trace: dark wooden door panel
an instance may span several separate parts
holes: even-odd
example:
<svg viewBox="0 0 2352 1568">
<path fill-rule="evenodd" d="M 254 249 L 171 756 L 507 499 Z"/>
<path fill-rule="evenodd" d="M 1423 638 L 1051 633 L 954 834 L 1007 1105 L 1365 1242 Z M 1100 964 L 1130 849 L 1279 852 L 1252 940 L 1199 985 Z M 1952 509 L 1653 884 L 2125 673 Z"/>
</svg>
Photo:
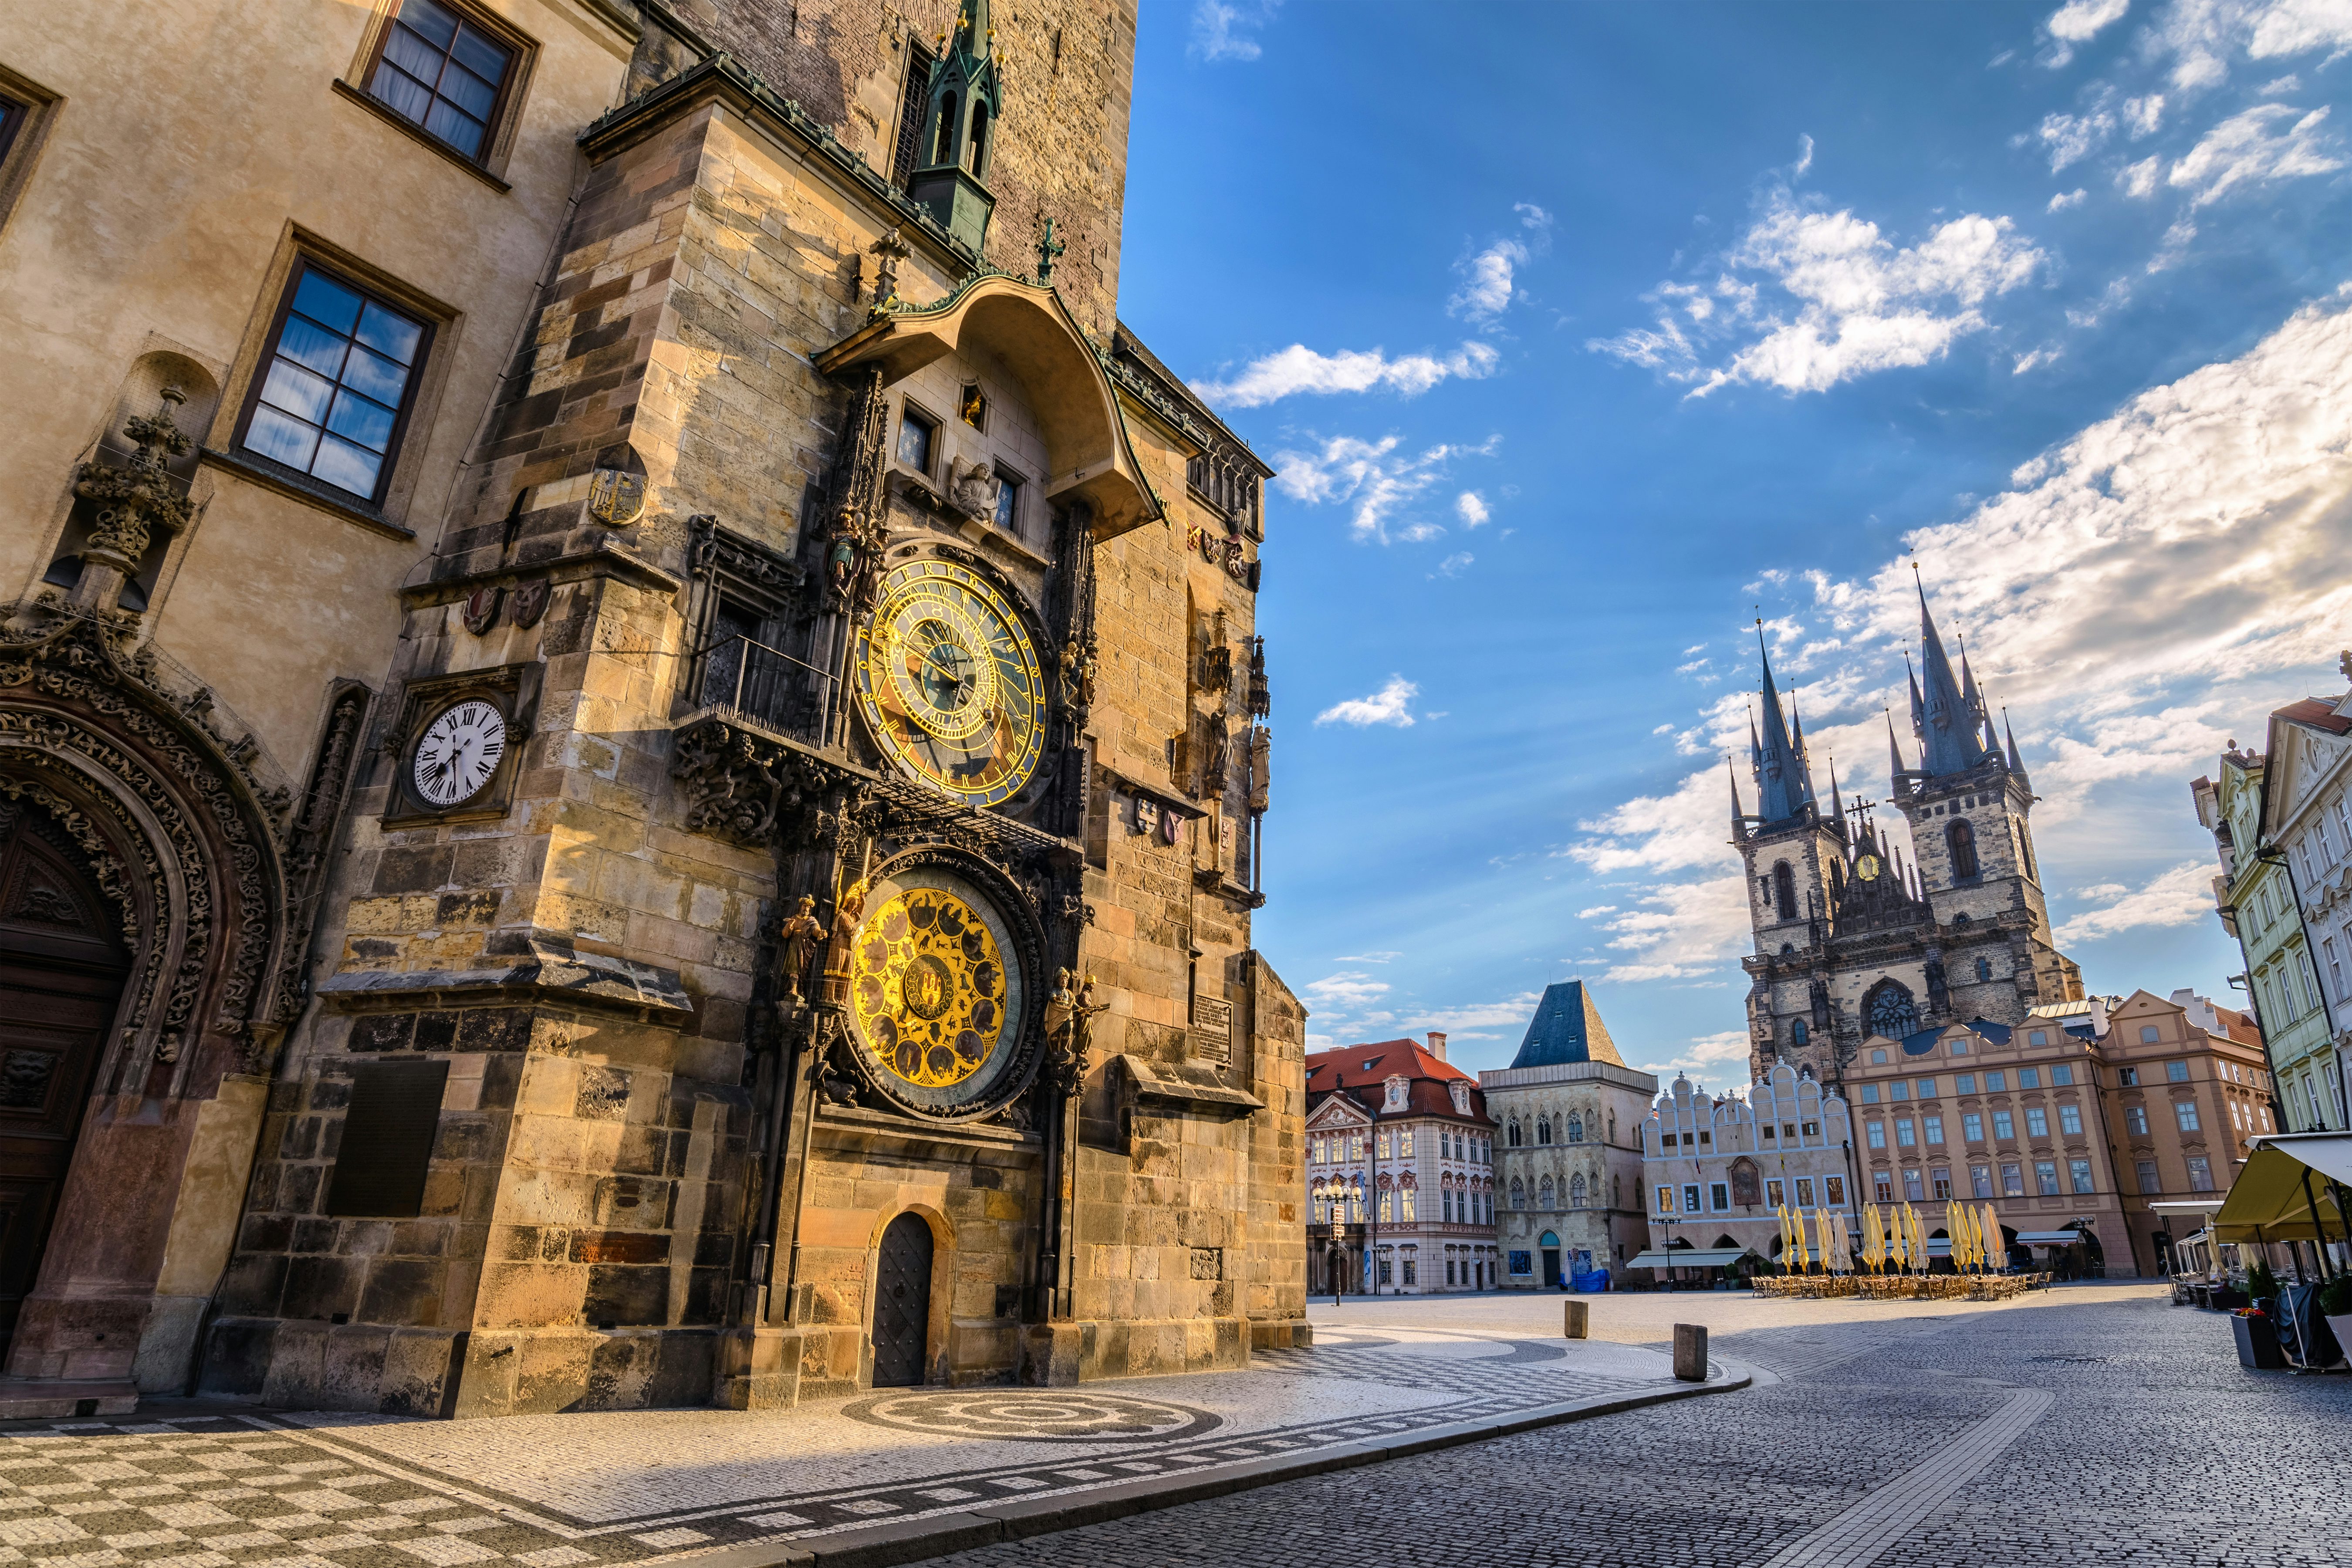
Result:
<svg viewBox="0 0 2352 1568">
<path fill-rule="evenodd" d="M 905 1214 L 895 1218 L 885 1231 L 880 1249 L 874 1326 L 874 1386 L 914 1386 L 922 1383 L 926 1355 L 933 1240 L 929 1226 L 919 1215 Z"/>
</svg>

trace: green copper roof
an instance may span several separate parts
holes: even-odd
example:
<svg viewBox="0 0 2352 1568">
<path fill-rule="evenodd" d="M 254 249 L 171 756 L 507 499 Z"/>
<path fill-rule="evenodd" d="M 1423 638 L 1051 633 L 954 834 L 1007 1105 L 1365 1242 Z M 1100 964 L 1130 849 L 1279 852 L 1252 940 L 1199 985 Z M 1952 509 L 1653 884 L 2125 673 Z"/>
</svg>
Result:
<svg viewBox="0 0 2352 1568">
<path fill-rule="evenodd" d="M 1510 1066 L 1515 1068 L 1552 1066 L 1596 1061 L 1623 1067 L 1624 1063 L 1581 981 L 1570 981 L 1548 985 L 1518 1052 Z"/>
</svg>

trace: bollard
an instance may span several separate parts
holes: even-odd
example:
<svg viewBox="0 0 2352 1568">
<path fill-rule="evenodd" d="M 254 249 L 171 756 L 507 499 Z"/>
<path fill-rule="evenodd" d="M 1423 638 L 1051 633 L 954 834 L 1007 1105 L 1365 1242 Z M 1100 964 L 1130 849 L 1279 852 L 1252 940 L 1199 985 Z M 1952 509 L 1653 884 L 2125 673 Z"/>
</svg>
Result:
<svg viewBox="0 0 2352 1568">
<path fill-rule="evenodd" d="M 1589 1304 L 1581 1300 L 1570 1300 L 1564 1303 L 1564 1338 L 1580 1340 L 1588 1338 Z"/>
<path fill-rule="evenodd" d="M 1681 1381 L 1704 1382 L 1707 1374 L 1707 1329 L 1701 1325 L 1675 1324 L 1674 1328 L 1673 1376 Z"/>
</svg>

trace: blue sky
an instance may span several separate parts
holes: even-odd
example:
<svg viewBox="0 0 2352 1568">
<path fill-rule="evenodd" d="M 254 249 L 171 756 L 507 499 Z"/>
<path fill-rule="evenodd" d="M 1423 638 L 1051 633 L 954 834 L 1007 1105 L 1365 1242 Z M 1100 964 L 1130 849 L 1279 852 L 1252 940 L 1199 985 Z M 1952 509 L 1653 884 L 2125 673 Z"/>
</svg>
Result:
<svg viewBox="0 0 2352 1568">
<path fill-rule="evenodd" d="M 1585 977 L 1630 1060 L 1742 1078 L 1746 904 L 1728 837 L 1724 750 L 1744 738 L 1759 615 L 1821 757 L 1870 799 L 1887 791 L 1884 718 L 1917 622 L 1909 561 L 2013 723 L 2038 792 L 2037 837 L 2060 938 L 2096 992 L 2191 986 L 2224 1001 L 2236 958 L 2210 912 L 2211 840 L 2195 822 L 2188 787 L 2231 736 L 2258 746 L 2271 708 L 2343 685 L 2336 651 L 2352 640 L 2352 4 L 2333 0 L 2080 0 L 2044 5 L 1513 5 L 1170 0 L 1144 7 L 1120 288 L 1123 316 L 1283 472 L 1271 497 L 1261 618 L 1275 689 L 1276 782 L 1258 945 L 1315 1012 L 1309 1034 L 1330 1044 L 1444 1027 L 1466 1068 L 1506 1062 L 1546 981 Z"/>
</svg>

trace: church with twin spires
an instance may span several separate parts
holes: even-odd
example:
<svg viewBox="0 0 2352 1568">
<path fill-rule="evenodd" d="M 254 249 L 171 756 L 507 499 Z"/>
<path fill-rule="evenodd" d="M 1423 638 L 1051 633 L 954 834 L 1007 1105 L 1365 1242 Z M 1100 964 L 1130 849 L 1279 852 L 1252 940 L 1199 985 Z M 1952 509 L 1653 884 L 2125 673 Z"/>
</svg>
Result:
<svg viewBox="0 0 2352 1568">
<path fill-rule="evenodd" d="M 1755 952 L 1742 961 L 1751 981 L 1748 1003 L 1751 1074 L 1759 1079 L 1782 1061 L 1834 1080 L 1873 1037 L 1901 1043 L 1958 1023 L 2020 1024 L 2031 1007 L 2083 996 L 2079 968 L 2054 947 L 2029 821 L 2035 797 L 2011 734 L 1999 733 L 1963 652 L 1957 675 L 1922 595 L 1920 666 L 1910 673 L 1910 706 L 1919 760 L 1911 767 L 1889 719 L 1890 794 L 1885 803 L 1844 799 L 1832 767 L 1828 805 L 1820 801 L 1799 715 L 1783 699 L 1763 658 L 1759 723 L 1750 723 L 1756 811 L 1746 810 L 1735 772 L 1732 781 L 1734 841 L 1745 861 Z M 1908 828 L 1909 856 L 1874 813 L 1899 812 Z"/>
</svg>

